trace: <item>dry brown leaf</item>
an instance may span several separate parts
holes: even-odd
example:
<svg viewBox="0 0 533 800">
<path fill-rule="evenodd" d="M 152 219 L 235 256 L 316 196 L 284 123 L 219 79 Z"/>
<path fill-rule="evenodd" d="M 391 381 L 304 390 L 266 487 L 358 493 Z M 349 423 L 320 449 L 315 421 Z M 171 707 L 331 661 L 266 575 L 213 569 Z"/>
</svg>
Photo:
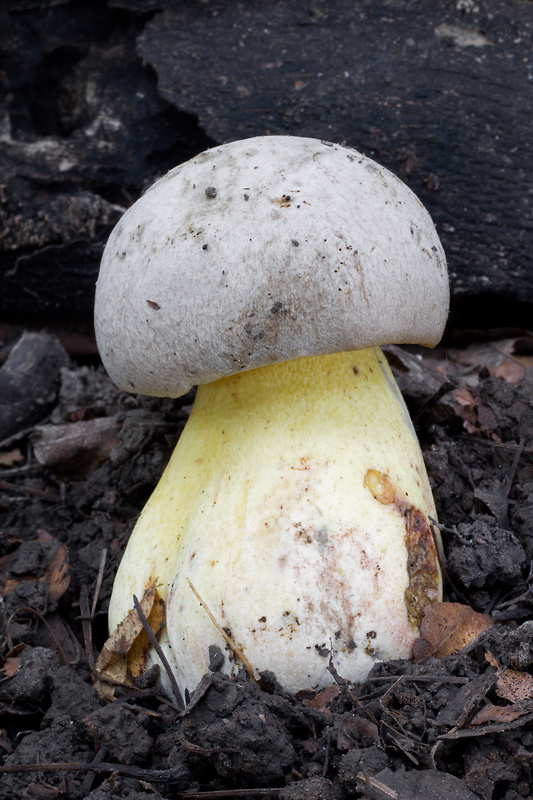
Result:
<svg viewBox="0 0 533 800">
<path fill-rule="evenodd" d="M 6 729 L 0 729 L 0 746 L 5 752 L 9 754 L 13 752 L 10 739 L 7 735 Z"/>
<path fill-rule="evenodd" d="M 16 551 L 12 552 L 0 558 L 0 594 L 5 597 L 10 594 L 13 589 L 21 583 L 24 579 L 23 577 L 15 576 L 7 576 L 10 570 L 16 556 Z"/>
<path fill-rule="evenodd" d="M 132 609 L 128 614 L 119 624 L 105 643 L 96 663 L 96 669 L 100 676 L 122 683 L 131 683 L 145 668 L 151 645 L 136 610 Z M 154 634 L 158 637 L 165 623 L 165 605 L 156 588 L 155 578 L 147 587 L 140 601 L 141 608 Z"/>
<path fill-rule="evenodd" d="M 447 350 L 447 355 L 450 360 L 465 367 L 475 368 L 477 371 L 483 367 L 487 368 L 493 377 L 498 377 L 514 385 L 521 381 L 527 370 L 533 368 L 533 357 L 529 354 L 531 350 L 531 339 L 523 337 L 489 342 L 475 343 L 462 350 Z"/>
<path fill-rule="evenodd" d="M 14 450 L 0 452 L 0 466 L 5 467 L 10 467 L 24 462 L 24 457 L 21 451 L 17 448 L 13 449 Z"/>
<path fill-rule="evenodd" d="M 21 663 L 22 659 L 19 657 L 8 657 L 5 661 L 0 672 L 0 680 L 10 678 L 16 674 L 20 668 Z"/>
<path fill-rule="evenodd" d="M 127 654 L 127 673 L 133 680 L 143 671 L 146 665 L 149 652 L 152 647 L 144 628 L 136 638 Z M 151 630 L 158 638 L 165 625 L 166 612 L 165 603 L 159 595 L 156 590 L 151 611 L 146 617 Z"/>
<path fill-rule="evenodd" d="M 9 595 L 16 587 L 25 582 L 46 581 L 49 597 L 53 602 L 57 602 L 67 589 L 70 582 L 70 577 L 68 573 L 68 550 L 65 544 L 61 543 L 45 530 L 38 530 L 36 539 L 22 544 L 16 550 L 0 559 L 0 592 L 5 596 Z M 45 545 L 40 555 L 39 568 L 22 574 L 18 571 L 14 574 L 9 574 L 18 560 L 20 547 L 33 547 L 32 541 L 38 548 L 39 544 Z"/>
<path fill-rule="evenodd" d="M 68 588 L 70 583 L 68 550 L 66 544 L 61 544 L 52 560 L 46 570 L 44 577 L 48 585 L 50 598 L 56 603 Z M 42 537 L 45 536 L 49 539 L 54 538 L 42 531 L 39 531 L 39 540 L 43 540 Z"/>
<path fill-rule="evenodd" d="M 495 657 L 489 651 L 485 655 L 487 662 L 498 669 L 501 673 L 497 679 L 496 690 L 498 696 L 513 703 L 517 703 L 526 700 L 533 699 L 533 676 L 528 673 L 522 672 L 501 667 Z"/>
<path fill-rule="evenodd" d="M 493 623 L 489 616 L 474 611 L 471 607 L 456 603 L 446 603 L 442 602 L 426 606 L 420 632 L 420 639 L 415 642 L 414 653 L 415 660 L 419 661 L 432 656 L 439 658 L 458 652 L 471 643 Z"/>
<path fill-rule="evenodd" d="M 371 744 L 376 744 L 380 741 L 379 730 L 377 725 L 373 722 L 362 717 L 354 716 L 343 714 L 339 720 L 340 728 L 338 732 L 337 743 L 338 750 L 350 750 L 354 748 L 358 742 L 365 742 L 364 746 L 368 746 Z"/>
<path fill-rule="evenodd" d="M 491 369 L 490 371 L 493 376 L 501 379 L 512 385 L 518 384 L 522 379 L 527 371 L 527 367 L 525 364 L 517 363 L 514 361 L 504 361 L 504 362 Z"/>
<path fill-rule="evenodd" d="M 1 594 L 5 597 L 9 595 L 13 590 L 25 580 L 24 577 L 6 577 L 0 585 Z M 0 574 L 4 571 L 2 562 L 0 564 Z M 10 557 L 7 555 L 6 560 Z"/>
<path fill-rule="evenodd" d="M 341 690 L 339 686 L 335 684 L 328 687 L 323 691 L 318 694 L 311 700 L 304 700 L 303 704 L 307 707 L 322 712 L 328 711 L 327 707 L 328 703 L 332 702 L 339 694 Z"/>
<path fill-rule="evenodd" d="M 491 723 L 507 723 L 512 722 L 523 716 L 531 713 L 531 704 L 516 704 L 509 706 L 496 706 L 489 703 L 478 712 L 470 722 L 471 727 Z"/>
<path fill-rule="evenodd" d="M 461 386 L 451 392 L 451 403 L 457 416 L 463 420 L 464 427 L 468 430 L 475 427 L 477 419 L 476 408 L 476 402 L 472 393 L 466 386 Z"/>
</svg>

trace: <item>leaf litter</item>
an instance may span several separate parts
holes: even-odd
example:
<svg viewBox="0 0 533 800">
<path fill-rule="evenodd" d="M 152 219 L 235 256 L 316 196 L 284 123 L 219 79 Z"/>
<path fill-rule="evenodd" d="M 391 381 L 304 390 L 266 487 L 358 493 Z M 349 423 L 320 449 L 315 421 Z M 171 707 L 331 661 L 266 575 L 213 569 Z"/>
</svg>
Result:
<svg viewBox="0 0 533 800">
<path fill-rule="evenodd" d="M 114 575 L 132 526 L 164 468 L 186 420 L 193 394 L 175 401 L 124 395 L 113 386 L 99 365 L 75 364 L 50 334 L 15 337 L 1 350 L 6 361 L 18 343 L 8 371 L 10 406 L 0 418 L 0 580 L 2 590 L 0 688 L 1 800 L 26 797 L 148 800 L 152 798 L 280 797 L 286 800 L 363 797 L 412 799 L 416 797 L 512 800 L 533 795 L 533 567 L 533 337 L 527 335 L 451 349 L 387 348 L 387 353 L 417 428 L 435 497 L 444 544 L 445 602 L 427 610 L 413 660 L 376 665 L 364 685 L 351 685 L 332 669 L 332 686 L 321 692 L 284 697 L 273 674 L 262 674 L 260 684 L 243 668 L 230 678 L 217 673 L 217 653 L 212 653 L 212 669 L 183 710 L 160 693 L 156 668 L 145 669 L 149 637 L 138 614 L 132 611 L 119 634 L 108 640 L 106 613 Z M 47 402 L 40 406 L 30 384 L 17 386 L 12 364 L 32 356 L 32 352 L 50 352 L 34 382 Z M 164 608 L 153 586 L 138 601 L 156 639 L 164 622 Z"/>
</svg>

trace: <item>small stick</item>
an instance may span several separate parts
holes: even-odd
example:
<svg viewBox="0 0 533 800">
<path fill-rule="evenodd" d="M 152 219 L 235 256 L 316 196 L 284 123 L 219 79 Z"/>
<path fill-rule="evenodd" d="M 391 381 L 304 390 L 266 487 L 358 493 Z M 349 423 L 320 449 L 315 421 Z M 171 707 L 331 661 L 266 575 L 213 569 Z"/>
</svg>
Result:
<svg viewBox="0 0 533 800">
<path fill-rule="evenodd" d="M 186 579 L 190 587 L 201 605 L 218 631 L 223 637 L 237 656 L 246 669 L 250 677 L 257 682 L 253 671 L 253 669 L 241 649 L 239 649 L 228 635 L 219 624 L 212 613 L 203 600 L 193 585 L 189 578 Z"/>
<path fill-rule="evenodd" d="M 280 788 L 249 788 L 245 789 L 215 790 L 210 791 L 178 793 L 177 796 L 188 800 L 222 800 L 242 797 L 265 796 L 276 796 L 283 790 Z"/>
<path fill-rule="evenodd" d="M 519 443 L 513 442 L 498 442 L 488 439 L 484 439 L 470 435 L 462 434 L 457 437 L 466 442 L 497 448 L 511 450 L 515 450 L 519 447 Z M 524 447 L 522 452 L 533 453 L 533 447 Z"/>
<path fill-rule="evenodd" d="M 85 796 L 90 793 L 94 779 L 96 774 L 93 770 L 89 772 L 87 772 L 83 780 L 82 786 L 82 790 Z M 105 756 L 107 752 L 107 748 L 105 745 L 100 748 L 96 754 L 92 763 L 95 764 L 99 764 L 103 763 Z"/>
<path fill-rule="evenodd" d="M 361 772 L 357 774 L 357 778 L 361 785 L 358 788 L 363 791 L 366 797 L 370 797 L 374 800 L 396 800 L 399 796 L 397 792 L 367 773 L 363 762 L 360 761 Z"/>
<path fill-rule="evenodd" d="M 431 676 L 425 675 L 404 675 L 398 676 L 394 675 L 392 676 L 379 676 L 368 679 L 367 682 L 371 684 L 379 682 L 395 682 L 401 677 L 404 681 L 423 682 L 437 682 L 441 684 L 467 684 L 472 679 L 465 677 L 458 676 L 436 675 Z"/>
<path fill-rule="evenodd" d="M 434 394 L 431 396 L 423 403 L 412 420 L 416 423 L 424 413 L 428 411 L 446 394 L 450 391 L 456 389 L 460 383 L 454 376 L 446 376 L 444 380 Z"/>
<path fill-rule="evenodd" d="M 475 542 L 473 538 L 468 538 L 459 533 L 455 528 L 448 527 L 440 523 L 439 523 L 430 516 L 428 518 L 432 524 L 436 526 L 441 532 L 443 531 L 452 535 L 458 538 L 461 543 L 467 545 L 471 545 Z"/>
<path fill-rule="evenodd" d="M 79 659 L 79 644 L 78 647 L 78 654 L 76 659 L 72 662 L 66 655 L 56 634 L 42 614 L 32 607 L 26 606 L 21 606 L 14 611 L 9 618 L 7 625 L 8 630 L 14 617 L 20 612 L 27 612 L 34 615 L 45 625 L 54 641 L 61 659 L 65 666 L 71 666 L 77 663 Z M 78 643 L 76 639 L 68 627 L 65 625 L 66 628 L 71 634 L 73 640 L 77 645 Z"/>
<path fill-rule="evenodd" d="M 95 588 L 94 592 L 93 601 L 90 614 L 92 620 L 94 618 L 95 612 L 98 599 L 103 579 L 104 572 L 107 555 L 107 548 L 103 547 L 99 567 Z"/>
<path fill-rule="evenodd" d="M 64 771 L 83 771 L 107 773 L 114 773 L 144 781 L 158 783 L 170 783 L 180 781 L 186 776 L 187 772 L 183 765 L 167 770 L 156 770 L 146 769 L 135 766 L 92 761 L 87 763 L 83 762 L 68 762 L 10 765 L 0 765 L 0 774 L 23 772 L 51 772 L 59 770 Z"/>
<path fill-rule="evenodd" d="M 441 526 L 430 515 L 428 518 L 432 524 L 430 526 L 434 541 L 435 546 L 440 567 L 445 578 L 451 588 L 455 593 L 466 605 L 470 605 L 468 600 L 457 588 L 451 579 L 446 569 L 444 562 L 433 527 L 434 526 L 439 530 Z"/>
<path fill-rule="evenodd" d="M 8 482 L 4 480 L 0 480 L 0 489 L 3 489 L 7 491 L 11 491 L 15 490 L 23 493 L 24 494 L 28 494 L 36 496 L 53 503 L 59 503 L 61 499 L 59 495 L 47 492 L 31 487 L 21 486 Z"/>
<path fill-rule="evenodd" d="M 95 664 L 93 651 L 92 628 L 91 622 L 92 616 L 89 610 L 89 602 L 87 585 L 83 584 L 80 591 L 80 606 L 82 625 L 82 629 L 86 653 L 88 662 L 93 678 L 97 678 L 96 668 Z"/>
<path fill-rule="evenodd" d="M 327 773 L 329 766 L 330 755 L 331 741 L 331 729 L 329 729 L 327 733 L 326 742 L 325 755 L 322 773 L 322 778 L 326 778 Z"/>
<path fill-rule="evenodd" d="M 524 449 L 525 443 L 525 437 L 521 437 L 508 475 L 504 485 L 506 496 L 508 496 L 511 489 L 520 458 Z"/>
<path fill-rule="evenodd" d="M 136 596 L 133 594 L 133 603 L 145 631 L 150 641 L 162 663 L 167 674 L 178 705 L 181 711 L 185 710 L 185 704 L 173 672 L 166 657 L 149 624 Z"/>
</svg>

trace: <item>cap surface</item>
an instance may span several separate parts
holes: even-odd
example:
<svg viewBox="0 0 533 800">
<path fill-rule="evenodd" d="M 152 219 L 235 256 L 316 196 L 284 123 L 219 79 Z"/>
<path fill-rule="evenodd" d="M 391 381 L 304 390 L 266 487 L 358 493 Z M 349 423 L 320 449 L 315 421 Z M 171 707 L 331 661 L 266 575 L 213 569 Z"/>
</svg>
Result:
<svg viewBox="0 0 533 800">
<path fill-rule="evenodd" d="M 429 214 L 410 189 L 386 169 L 353 149 L 312 139 L 286 136 L 268 136 L 229 143 L 206 151 L 160 178 L 124 215 L 115 228 L 105 248 L 96 289 L 95 328 L 100 353 L 111 378 L 124 389 L 145 394 L 178 397 L 193 385 L 207 383 L 238 372 L 294 358 L 363 348 L 390 343 L 436 344 L 442 336 L 448 313 L 449 291 L 445 256 Z"/>
</svg>

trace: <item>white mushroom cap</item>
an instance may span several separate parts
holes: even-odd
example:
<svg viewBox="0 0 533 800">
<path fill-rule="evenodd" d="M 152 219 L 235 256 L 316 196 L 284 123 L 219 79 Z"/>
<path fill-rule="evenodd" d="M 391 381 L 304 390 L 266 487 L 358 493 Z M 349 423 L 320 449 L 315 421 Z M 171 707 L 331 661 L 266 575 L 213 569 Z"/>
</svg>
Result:
<svg viewBox="0 0 533 800">
<path fill-rule="evenodd" d="M 448 315 L 449 293 L 445 255 L 429 214 L 414 194 L 392 173 L 353 149 L 312 139 L 286 136 L 268 136 L 233 142 L 207 151 L 166 174 L 124 214 L 112 233 L 104 252 L 96 290 L 95 323 L 97 339 L 104 364 L 113 380 L 124 389 L 151 395 L 179 397 L 196 384 L 208 383 L 237 372 L 299 357 L 358 349 L 389 343 L 417 343 L 433 346 L 440 340 Z"/>
</svg>

